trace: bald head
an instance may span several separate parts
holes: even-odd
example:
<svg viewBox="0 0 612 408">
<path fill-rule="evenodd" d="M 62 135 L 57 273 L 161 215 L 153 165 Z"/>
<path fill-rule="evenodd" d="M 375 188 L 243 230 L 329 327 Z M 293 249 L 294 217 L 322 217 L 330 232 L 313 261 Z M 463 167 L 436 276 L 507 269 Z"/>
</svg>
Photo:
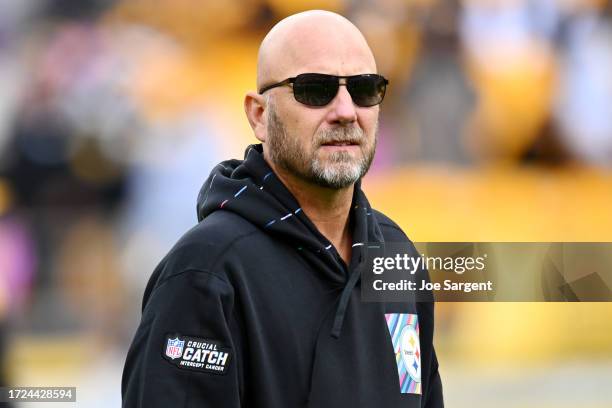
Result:
<svg viewBox="0 0 612 408">
<path fill-rule="evenodd" d="M 301 73 L 314 72 L 341 75 L 352 75 L 364 73 L 376 73 L 376 64 L 372 53 L 365 39 L 357 27 L 344 17 L 332 12 L 317 10 L 313 10 L 292 15 L 282 20 L 273 27 L 263 40 L 259 50 L 257 72 L 257 88 L 295 76 Z"/>
</svg>

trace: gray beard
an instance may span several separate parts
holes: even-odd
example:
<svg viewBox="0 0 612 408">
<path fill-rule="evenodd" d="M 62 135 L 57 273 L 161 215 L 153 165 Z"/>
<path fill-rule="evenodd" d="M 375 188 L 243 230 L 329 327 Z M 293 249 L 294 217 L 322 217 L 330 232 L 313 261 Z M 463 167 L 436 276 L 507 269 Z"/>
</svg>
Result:
<svg viewBox="0 0 612 408">
<path fill-rule="evenodd" d="M 317 157 L 314 148 L 312 156 L 307 156 L 295 138 L 289 137 L 285 126 L 275 112 L 272 104 L 269 104 L 269 109 L 267 133 L 269 147 L 268 152 L 270 158 L 274 163 L 298 178 L 325 188 L 334 189 L 340 189 L 348 187 L 356 182 L 367 173 L 373 160 L 377 139 L 376 135 L 374 145 L 369 151 L 364 142 L 365 137 L 362 129 L 355 127 L 333 129 L 317 135 L 313 141 L 313 147 L 317 147 L 324 141 L 351 139 L 360 141 L 361 157 L 355 161 L 349 153 L 342 151 L 332 153 L 326 162 L 321 162 Z"/>
</svg>

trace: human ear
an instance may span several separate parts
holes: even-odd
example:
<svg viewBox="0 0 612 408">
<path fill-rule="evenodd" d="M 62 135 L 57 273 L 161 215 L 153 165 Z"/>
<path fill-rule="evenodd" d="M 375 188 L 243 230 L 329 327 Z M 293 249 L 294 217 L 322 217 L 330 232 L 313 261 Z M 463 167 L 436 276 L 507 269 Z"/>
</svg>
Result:
<svg viewBox="0 0 612 408">
<path fill-rule="evenodd" d="M 266 105 L 266 99 L 264 96 L 250 90 L 245 96 L 244 103 L 244 107 L 247 118 L 256 138 L 262 143 L 266 141 L 267 132 L 266 131 L 266 117 L 265 113 Z"/>
</svg>

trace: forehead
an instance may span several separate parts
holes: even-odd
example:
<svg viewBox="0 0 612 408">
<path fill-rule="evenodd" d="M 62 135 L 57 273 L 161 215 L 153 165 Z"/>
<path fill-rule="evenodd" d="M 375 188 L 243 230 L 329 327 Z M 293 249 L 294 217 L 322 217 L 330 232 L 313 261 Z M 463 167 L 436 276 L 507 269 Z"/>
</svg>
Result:
<svg viewBox="0 0 612 408">
<path fill-rule="evenodd" d="M 352 75 L 364 73 L 376 73 L 376 67 L 368 51 L 357 45 L 349 42 L 342 42 L 335 39 L 334 40 L 316 44 L 317 40 L 313 41 L 306 40 L 299 44 L 296 44 L 288 50 L 279 66 L 281 72 L 279 72 L 281 77 L 295 76 L 301 73 L 310 72 L 314 72 L 338 75 Z"/>
</svg>

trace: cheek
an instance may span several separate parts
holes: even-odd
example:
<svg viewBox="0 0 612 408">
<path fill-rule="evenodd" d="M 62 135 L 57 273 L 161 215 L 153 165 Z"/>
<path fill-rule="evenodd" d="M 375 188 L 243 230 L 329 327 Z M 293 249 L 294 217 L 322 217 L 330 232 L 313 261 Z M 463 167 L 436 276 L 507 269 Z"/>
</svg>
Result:
<svg viewBox="0 0 612 408">
<path fill-rule="evenodd" d="M 360 126 L 366 134 L 368 138 L 373 140 L 375 136 L 378 119 L 378 109 L 374 110 L 367 110 L 363 112 L 360 112 L 359 121 Z"/>
<path fill-rule="evenodd" d="M 296 112 L 291 112 L 287 116 L 286 124 L 288 132 L 297 145 L 301 146 L 306 151 L 310 152 L 313 148 L 313 144 L 315 140 L 315 136 L 323 120 L 320 116 L 315 114 L 316 112 L 311 112 L 306 109 L 302 109 Z"/>
</svg>

